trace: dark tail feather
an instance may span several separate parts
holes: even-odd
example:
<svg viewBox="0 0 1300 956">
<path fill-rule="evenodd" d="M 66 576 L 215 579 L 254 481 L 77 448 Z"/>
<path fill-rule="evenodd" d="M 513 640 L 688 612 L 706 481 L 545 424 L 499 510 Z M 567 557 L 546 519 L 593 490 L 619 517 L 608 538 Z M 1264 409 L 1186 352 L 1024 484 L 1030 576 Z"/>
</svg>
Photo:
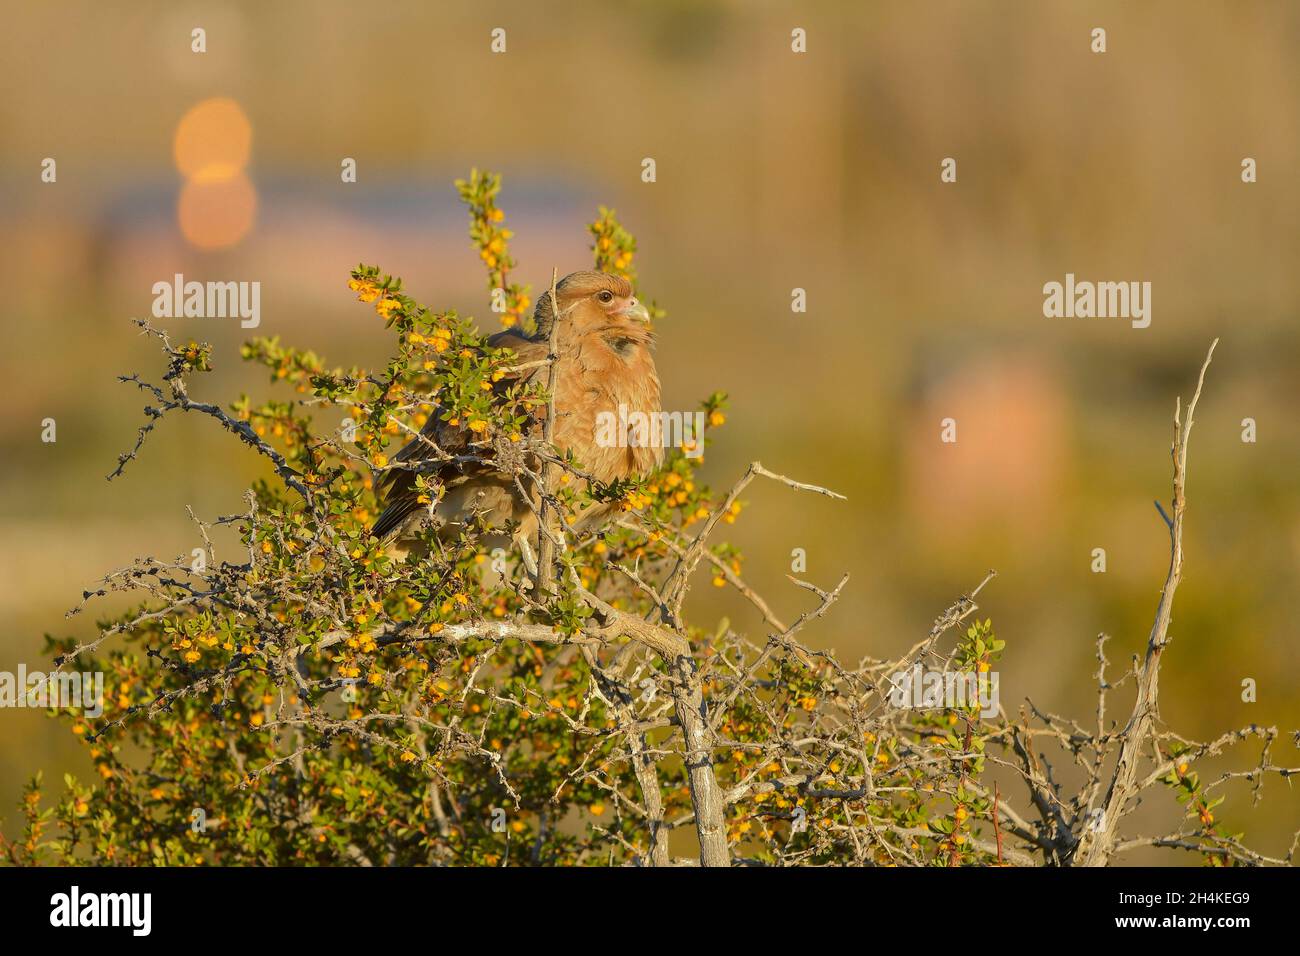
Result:
<svg viewBox="0 0 1300 956">
<path fill-rule="evenodd" d="M 413 498 L 396 501 L 389 505 L 376 521 L 370 532 L 372 536 L 382 539 L 399 528 L 406 518 L 420 507 L 419 503 Z"/>
</svg>

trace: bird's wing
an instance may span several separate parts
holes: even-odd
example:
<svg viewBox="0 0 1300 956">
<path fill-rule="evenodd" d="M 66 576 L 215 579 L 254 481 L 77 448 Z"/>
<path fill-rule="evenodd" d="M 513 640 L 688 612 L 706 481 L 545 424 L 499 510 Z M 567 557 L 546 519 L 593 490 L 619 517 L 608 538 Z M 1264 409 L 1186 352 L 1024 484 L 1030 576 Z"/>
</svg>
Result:
<svg viewBox="0 0 1300 956">
<path fill-rule="evenodd" d="M 393 463 L 413 465 L 440 458 L 439 449 L 445 455 L 465 454 L 474 436 L 465 426 L 446 423 L 439 408 L 434 408 L 418 436 L 401 448 L 393 457 Z M 385 508 L 371 530 L 371 534 L 382 539 L 400 527 L 406 519 L 421 507 L 415 479 L 418 472 L 407 468 L 392 468 L 381 478 L 377 490 L 384 494 Z M 509 330 L 489 337 L 488 345 L 497 348 L 510 348 L 515 354 L 513 365 L 526 365 L 547 358 L 547 342 L 531 341 Z M 473 463 L 449 463 L 435 474 L 446 484 L 459 484 L 491 470 L 489 466 Z M 506 374 L 494 386 L 494 392 L 502 393 L 511 386 L 530 382 L 544 366 L 535 366 Z"/>
</svg>

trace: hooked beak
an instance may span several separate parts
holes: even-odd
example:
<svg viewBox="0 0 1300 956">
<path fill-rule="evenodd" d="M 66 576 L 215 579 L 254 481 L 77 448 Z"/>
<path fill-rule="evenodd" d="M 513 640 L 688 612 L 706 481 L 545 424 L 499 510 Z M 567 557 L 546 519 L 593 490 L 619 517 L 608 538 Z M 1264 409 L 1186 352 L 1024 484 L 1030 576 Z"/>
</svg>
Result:
<svg viewBox="0 0 1300 956">
<path fill-rule="evenodd" d="M 650 315 L 645 305 L 635 298 L 631 298 L 626 306 L 616 314 L 634 319 L 643 323 L 648 323 L 650 320 Z"/>
</svg>

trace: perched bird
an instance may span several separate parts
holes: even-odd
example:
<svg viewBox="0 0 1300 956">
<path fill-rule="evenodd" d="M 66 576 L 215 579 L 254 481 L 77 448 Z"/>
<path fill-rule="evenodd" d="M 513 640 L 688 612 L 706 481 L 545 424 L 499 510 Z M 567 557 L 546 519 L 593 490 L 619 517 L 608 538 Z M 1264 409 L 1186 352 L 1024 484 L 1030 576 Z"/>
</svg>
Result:
<svg viewBox="0 0 1300 956">
<path fill-rule="evenodd" d="M 558 303 L 552 303 L 549 289 L 539 300 L 534 313 L 535 331 L 529 336 L 510 329 L 491 336 L 488 345 L 513 349 L 516 366 L 527 366 L 501 380 L 495 388 L 536 381 L 546 385 L 550 374 L 546 361 L 552 326 L 556 335 L 553 444 L 561 454 L 571 451 L 584 472 L 601 482 L 647 474 L 662 460 L 662 448 L 646 442 L 600 440 L 599 422 L 602 411 L 624 421 L 635 412 L 656 416 L 660 409 L 660 383 L 652 355 L 653 339 L 647 309 L 633 295 L 629 281 L 621 277 L 592 270 L 569 274 L 555 286 Z M 447 462 L 430 475 L 442 486 L 443 494 L 426 504 L 420 502 L 413 469 L 395 467 L 380 480 L 386 507 L 371 530 L 395 557 L 404 557 L 426 520 L 439 530 L 439 536 L 453 536 L 476 517 L 489 529 L 509 530 L 530 571 L 536 571 L 528 542 L 537 532 L 536 500 L 524 501 L 513 476 L 481 462 Z M 394 455 L 393 464 L 412 464 L 466 452 L 477 437 L 462 425 L 450 425 L 436 409 L 419 435 Z M 573 527 L 579 532 L 601 524 L 615 505 L 592 505 L 579 515 Z M 534 423 L 540 426 L 546 414 L 543 407 Z M 536 492 L 524 481 L 530 495 Z M 570 484 L 581 489 L 581 480 Z"/>
</svg>

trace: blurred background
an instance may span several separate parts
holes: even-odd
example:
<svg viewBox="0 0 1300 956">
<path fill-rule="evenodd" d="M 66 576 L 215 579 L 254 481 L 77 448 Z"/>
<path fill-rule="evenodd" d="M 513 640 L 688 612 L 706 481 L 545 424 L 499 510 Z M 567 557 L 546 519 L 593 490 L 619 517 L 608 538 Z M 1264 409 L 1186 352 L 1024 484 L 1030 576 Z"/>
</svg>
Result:
<svg viewBox="0 0 1300 956">
<path fill-rule="evenodd" d="M 258 466 L 208 420 L 166 419 L 121 480 L 103 480 L 142 422 L 143 396 L 114 376 L 160 371 L 159 352 L 128 321 L 149 314 L 158 280 L 259 280 L 262 321 L 255 333 L 231 319 L 163 319 L 164 328 L 214 343 L 216 373 L 194 379 L 204 400 L 276 394 L 263 375 L 238 361 L 238 345 L 252 334 L 278 335 L 340 364 L 381 362 L 391 346 L 377 319 L 345 286 L 359 260 L 403 276 L 416 299 L 497 325 L 451 181 L 474 166 L 499 171 L 521 279 L 535 286 L 590 263 L 584 224 L 606 203 L 638 238 L 642 290 L 670 312 L 658 325 L 665 408 L 686 410 L 717 388 L 733 401 L 704 470 L 715 487 L 727 487 L 750 461 L 846 493 L 846 503 L 756 483 L 731 534 L 747 553 L 746 577 L 789 620 L 810 604 L 787 580 L 793 548 L 807 550 L 807 578 L 825 586 L 853 574 L 840 604 L 805 637 L 848 658 L 897 654 L 921 637 L 941 610 L 996 568 L 979 602 L 1009 646 L 1001 666 L 1001 697 L 1093 721 L 1096 634 L 1109 632 L 1114 675 L 1144 643 L 1167 567 L 1168 537 L 1151 501 L 1170 496 L 1169 446 L 1175 395 L 1188 396 L 1210 340 L 1221 337 L 1191 444 L 1186 567 L 1165 662 L 1163 718 L 1196 740 L 1253 722 L 1280 726 L 1275 763 L 1300 765 L 1300 640 L 1293 606 L 1300 589 L 1300 376 L 1300 183 L 1300 7 L 1293 3 L 886 2 L 802 5 L 772 2 L 464 3 L 6 3 L 0 75 L 0 253 L 5 264 L 0 369 L 8 405 L 0 421 L 0 670 L 42 669 L 41 634 L 93 634 L 94 615 L 62 616 L 102 574 L 146 553 L 171 558 L 198 545 L 185 505 L 206 517 L 234 512 Z M 32 710 L 0 711 L 0 815 L 10 828 L 25 777 L 87 771 L 67 728 Z M 1151 281 L 1153 324 L 1140 331 L 1121 319 L 1045 319 L 1042 286 L 1070 272 L 1082 280 Z M 1284 782 L 1268 780 L 1259 809 L 1239 794 L 1218 812 L 1263 851 L 1285 854 L 1300 806 Z M 693 619 L 762 632 L 747 604 L 700 579 Z M 1161 793 L 1142 808 L 1148 836 L 1172 830 L 1181 810 Z M 958 159 L 958 182 L 940 183 L 942 158 Z M 940 420 L 956 419 L 958 442 L 940 443 Z M 1258 680 L 1258 703 L 1241 702 L 1242 679 Z M 340 182 L 342 158 L 357 160 L 357 183 Z M 1242 158 L 1256 159 L 1259 182 L 1241 182 Z M 794 27 L 807 30 L 807 54 L 790 52 Z M 793 288 L 807 289 L 808 312 L 791 313 Z M 506 29 L 507 53 L 489 52 L 494 27 Z M 642 158 L 657 160 L 657 183 L 640 181 Z M 1089 50 L 1096 26 L 1107 29 L 1107 53 Z M 1244 417 L 1258 421 L 1258 442 L 1242 443 Z M 57 443 L 40 441 L 44 418 L 57 420 Z M 1091 572 L 1093 548 L 1106 549 L 1107 573 Z M 193 28 L 206 30 L 206 53 L 191 52 Z M 56 159 L 57 182 L 41 181 L 44 158 Z"/>
</svg>

